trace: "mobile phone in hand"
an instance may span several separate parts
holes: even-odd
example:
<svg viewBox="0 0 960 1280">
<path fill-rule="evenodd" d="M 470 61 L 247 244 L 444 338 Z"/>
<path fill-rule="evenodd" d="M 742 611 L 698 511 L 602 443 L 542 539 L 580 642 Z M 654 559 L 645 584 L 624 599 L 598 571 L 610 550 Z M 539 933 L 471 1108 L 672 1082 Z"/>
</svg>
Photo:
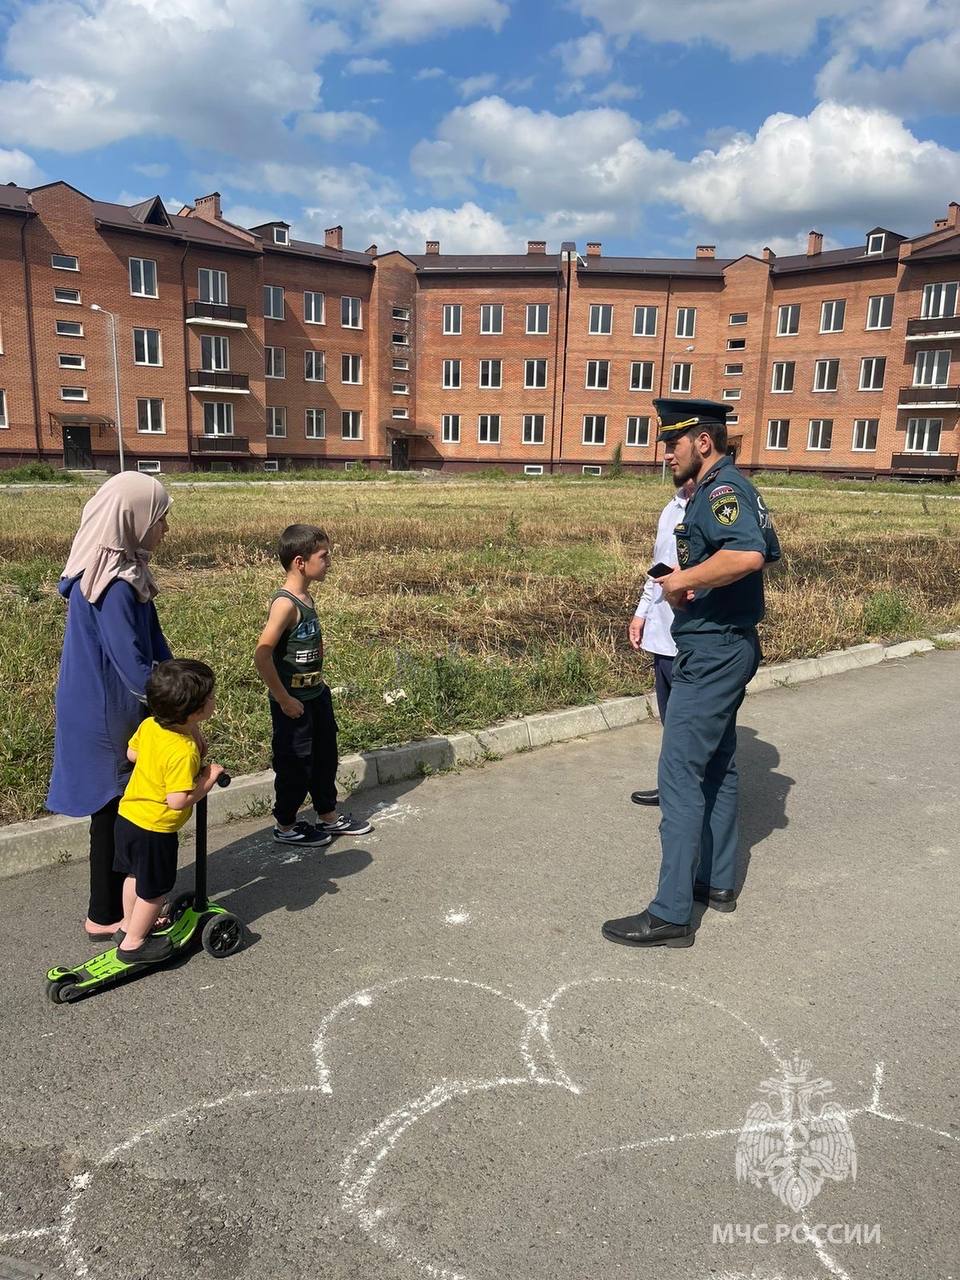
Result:
<svg viewBox="0 0 960 1280">
<path fill-rule="evenodd" d="M 675 572 L 675 568 L 659 561 L 658 563 L 649 568 L 647 572 L 649 577 L 656 579 L 664 577 Z"/>
</svg>

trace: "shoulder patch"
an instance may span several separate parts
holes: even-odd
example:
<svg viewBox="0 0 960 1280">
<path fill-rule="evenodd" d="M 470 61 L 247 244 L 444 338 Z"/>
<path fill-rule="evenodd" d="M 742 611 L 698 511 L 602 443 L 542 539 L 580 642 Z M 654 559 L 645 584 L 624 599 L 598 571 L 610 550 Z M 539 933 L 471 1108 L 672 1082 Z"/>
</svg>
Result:
<svg viewBox="0 0 960 1280">
<path fill-rule="evenodd" d="M 714 517 L 721 525 L 730 526 L 738 520 L 740 515 L 740 507 L 738 497 L 735 491 L 728 486 L 721 486 L 722 492 L 718 489 L 710 496 L 710 504 Z"/>
<path fill-rule="evenodd" d="M 708 499 L 711 503 L 718 497 L 735 494 L 734 488 L 729 485 L 723 484 L 712 489 L 708 495 Z"/>
</svg>

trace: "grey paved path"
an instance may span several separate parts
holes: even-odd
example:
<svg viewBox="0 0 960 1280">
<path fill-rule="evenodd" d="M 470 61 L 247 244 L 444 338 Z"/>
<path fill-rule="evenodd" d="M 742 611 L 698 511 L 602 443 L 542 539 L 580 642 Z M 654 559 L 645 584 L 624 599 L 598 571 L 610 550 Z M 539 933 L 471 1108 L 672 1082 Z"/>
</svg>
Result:
<svg viewBox="0 0 960 1280">
<path fill-rule="evenodd" d="M 740 751 L 748 873 L 738 912 L 703 917 L 693 949 L 640 953 L 603 942 L 600 921 L 645 906 L 658 868 L 656 816 L 629 805 L 628 791 L 653 779 L 659 733 L 646 725 L 379 794 L 376 834 L 300 860 L 271 844 L 263 820 L 228 829 L 212 862 L 213 885 L 260 937 L 244 954 L 219 962 L 202 955 L 72 1008 L 45 1003 L 40 974 L 54 959 L 80 959 L 84 868 L 52 870 L 5 881 L 0 892 L 0 1255 L 30 1261 L 43 1276 L 172 1280 L 413 1280 L 548 1280 L 821 1277 L 934 1280 L 960 1276 L 957 895 L 960 653 L 939 652 L 752 698 L 744 708 Z M 757 1122 L 780 1114 L 784 1097 L 795 1107 L 783 1192 L 814 1197 L 802 1212 L 786 1206 L 768 1180 L 737 1182 L 738 1140 L 748 1167 L 783 1154 L 784 1129 Z M 810 1063 L 796 1073 L 833 1082 L 827 1097 L 783 1081 L 794 1054 Z M 832 1227 L 817 1246 L 804 1227 Z"/>
</svg>

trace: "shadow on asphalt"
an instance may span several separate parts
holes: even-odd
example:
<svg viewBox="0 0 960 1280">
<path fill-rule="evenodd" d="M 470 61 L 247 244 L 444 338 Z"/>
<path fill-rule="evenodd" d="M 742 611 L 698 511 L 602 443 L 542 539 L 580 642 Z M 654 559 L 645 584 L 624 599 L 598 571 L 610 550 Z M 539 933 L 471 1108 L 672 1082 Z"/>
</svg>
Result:
<svg viewBox="0 0 960 1280">
<path fill-rule="evenodd" d="M 776 747 L 762 739 L 753 728 L 740 725 L 737 729 L 737 764 L 739 775 L 740 813 L 740 864 L 739 883 L 741 891 L 747 878 L 753 853 L 773 831 L 787 828 L 786 803 L 789 792 L 796 780 L 777 770 L 781 757 Z"/>
</svg>

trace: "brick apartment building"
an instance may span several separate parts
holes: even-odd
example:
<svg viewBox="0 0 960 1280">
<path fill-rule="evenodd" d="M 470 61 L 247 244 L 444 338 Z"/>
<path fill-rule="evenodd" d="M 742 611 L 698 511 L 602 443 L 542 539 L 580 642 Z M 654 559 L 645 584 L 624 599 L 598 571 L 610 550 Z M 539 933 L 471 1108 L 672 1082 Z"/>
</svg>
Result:
<svg viewBox="0 0 960 1280">
<path fill-rule="evenodd" d="M 41 458 L 58 466 L 118 468 L 118 426 L 127 467 L 150 471 L 338 466 L 477 468 L 487 464 L 528 472 L 603 472 L 618 450 L 625 467 L 639 470 L 660 465 L 652 399 L 666 393 L 731 401 L 738 456 L 745 468 L 955 478 L 960 448 L 960 205 L 952 203 L 930 232 L 910 238 L 884 228 L 872 228 L 858 247 L 827 251 L 813 231 L 805 255 L 720 258 L 706 245 L 687 260 L 604 257 L 601 244 L 564 244 L 556 255 L 535 240 L 522 255 L 446 255 L 430 240 L 423 255 L 343 249 L 341 227 L 327 230 L 323 246 L 292 239 L 283 221 L 245 229 L 224 220 L 216 192 L 173 215 L 158 197 L 130 207 L 95 201 L 62 181 L 31 189 L 0 185 L 0 466 Z"/>
</svg>

